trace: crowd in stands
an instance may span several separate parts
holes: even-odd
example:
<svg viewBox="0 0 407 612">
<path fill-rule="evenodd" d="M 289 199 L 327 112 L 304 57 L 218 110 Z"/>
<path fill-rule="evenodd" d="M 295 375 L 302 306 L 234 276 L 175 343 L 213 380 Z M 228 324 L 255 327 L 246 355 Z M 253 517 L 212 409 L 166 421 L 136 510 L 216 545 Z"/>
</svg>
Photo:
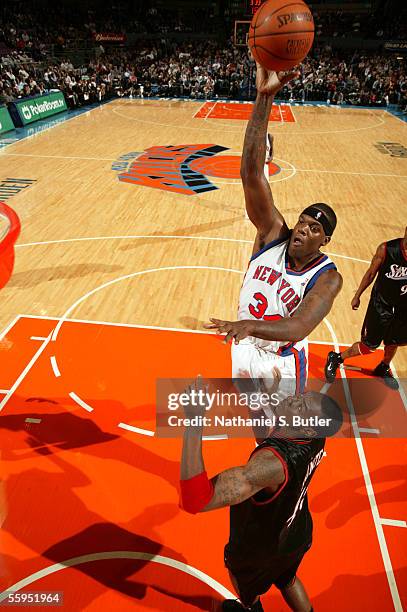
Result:
<svg viewBox="0 0 407 612">
<path fill-rule="evenodd" d="M 125 27 L 125 11 L 116 13 L 114 18 L 108 14 L 103 15 L 104 23 L 89 10 L 82 22 L 62 9 L 44 16 L 39 24 L 32 15 L 15 11 L 0 23 L 0 104 L 7 104 L 16 99 L 38 95 L 55 90 L 62 90 L 70 108 L 103 101 L 112 97 L 135 96 L 184 97 L 195 99 L 215 98 L 252 99 L 255 94 L 255 67 L 244 46 L 235 46 L 231 40 L 225 43 L 207 40 L 186 40 L 177 42 L 167 35 L 167 31 L 193 31 L 187 20 L 182 20 L 173 13 L 151 7 L 147 9 L 134 9 L 131 21 L 132 27 L 146 33 L 159 32 L 163 35 L 147 43 L 148 35 L 130 45 L 119 47 L 95 44 L 92 57 L 88 62 L 75 65 L 63 55 L 65 42 L 75 36 L 90 36 L 97 31 L 122 32 Z M 304 102 L 312 100 L 326 101 L 332 104 L 350 104 L 371 105 L 406 104 L 407 83 L 405 62 L 393 56 L 363 51 L 354 52 L 334 51 L 329 47 L 317 43 L 311 55 L 303 62 L 299 79 L 285 87 L 281 94 L 282 99 Z M 322 26 L 321 33 L 334 35 L 342 29 L 340 15 L 331 14 L 317 20 Z M 377 17 L 375 22 L 346 16 L 344 21 L 346 28 L 350 27 L 346 20 L 351 19 L 353 33 L 359 27 L 362 33 L 368 21 L 369 28 L 379 36 Z M 199 17 L 209 22 L 215 18 L 214 5 L 210 4 Z M 403 32 L 403 25 L 392 22 L 386 28 L 386 36 L 393 27 L 394 37 Z M 50 54 L 50 45 L 59 47 L 63 54 L 58 59 Z"/>
<path fill-rule="evenodd" d="M 321 36 L 337 38 L 342 38 L 357 37 L 361 39 L 390 39 L 394 40 L 407 38 L 407 9 L 404 7 L 394 18 L 390 18 L 382 13 L 376 12 L 371 12 L 359 14 L 351 12 L 347 12 L 343 9 L 325 12 L 314 12 L 314 19 L 316 27 L 316 37 Z"/>
<path fill-rule="evenodd" d="M 352 104 L 366 106 L 371 106 L 395 104 L 403 104 L 407 93 L 407 80 L 406 71 L 401 60 L 377 54 L 367 54 L 360 52 L 351 54 L 345 59 L 341 56 L 335 57 L 330 49 L 325 49 L 315 57 L 309 57 L 303 62 L 301 70 L 301 78 L 290 84 L 283 90 L 282 94 L 285 99 L 303 101 L 320 100 L 336 104 Z"/>
</svg>

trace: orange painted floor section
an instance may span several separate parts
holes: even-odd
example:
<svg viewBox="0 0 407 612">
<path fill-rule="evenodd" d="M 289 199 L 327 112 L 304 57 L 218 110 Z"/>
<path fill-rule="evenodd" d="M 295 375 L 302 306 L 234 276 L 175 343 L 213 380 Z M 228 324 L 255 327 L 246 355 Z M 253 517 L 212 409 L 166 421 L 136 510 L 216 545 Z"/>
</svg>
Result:
<svg viewBox="0 0 407 612">
<path fill-rule="evenodd" d="M 220 585 L 233 592 L 223 561 L 223 548 L 228 536 L 228 513 L 227 509 L 191 517 L 178 509 L 178 484 L 181 441 L 154 438 L 121 428 L 120 423 L 155 431 L 155 382 L 158 377 L 229 376 L 230 366 L 229 350 L 213 335 L 65 321 L 55 343 L 30 339 L 34 336 L 47 337 L 56 325 L 56 320 L 21 317 L 0 342 L 0 389 L 13 389 L 0 414 L 1 477 L 5 501 L 1 513 L 0 591 L 30 577 L 22 591 L 64 591 L 64 610 L 153 610 L 164 611 L 217 610 L 222 599 Z M 314 521 L 314 545 L 304 560 L 299 573 L 318 612 L 337 610 L 390 612 L 394 610 L 354 439 L 328 440 L 327 453 L 311 485 L 310 506 Z M 381 518 L 405 520 L 405 439 L 364 439 L 364 449 Z M 207 471 L 211 475 L 227 467 L 245 462 L 254 446 L 252 440 L 205 441 L 204 449 Z M 407 528 L 383 527 L 400 595 L 406 605 Z M 310 370 L 312 375 L 321 375 L 328 345 L 310 345 Z M 262 599 L 265 611 L 288 610 L 279 594 L 273 590 Z M 399 395 L 395 393 L 393 411 L 404 410 Z M 363 363 L 368 369 L 381 358 L 376 354 Z M 204 573 L 206 577 L 189 575 L 187 565 Z M 87 404 L 88 410 L 78 404 L 70 393 Z M 349 377 L 366 375 L 349 371 Z"/>
<path fill-rule="evenodd" d="M 208 102 L 206 102 L 194 116 L 195 118 L 214 119 L 248 120 L 251 115 L 253 105 L 249 103 Z M 295 118 L 290 106 L 288 105 L 273 105 L 270 115 L 270 121 L 279 122 L 296 122 Z"/>
</svg>

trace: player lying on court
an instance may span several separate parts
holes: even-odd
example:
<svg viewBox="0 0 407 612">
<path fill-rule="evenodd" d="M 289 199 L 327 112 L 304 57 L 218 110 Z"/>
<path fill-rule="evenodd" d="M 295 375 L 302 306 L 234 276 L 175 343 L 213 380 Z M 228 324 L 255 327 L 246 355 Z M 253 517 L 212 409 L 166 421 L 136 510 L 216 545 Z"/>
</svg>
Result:
<svg viewBox="0 0 407 612">
<path fill-rule="evenodd" d="M 264 174 L 267 127 L 274 96 L 287 82 L 299 73 L 292 72 L 287 74 L 268 71 L 257 64 L 257 95 L 252 114 L 246 129 L 241 166 L 241 172 L 247 213 L 257 230 L 252 256 L 241 288 L 237 321 L 228 321 L 211 318 L 211 323 L 204 327 L 226 334 L 225 342 L 232 341 L 232 377 L 270 378 L 273 366 L 277 366 L 283 377 L 293 379 L 292 393 L 303 390 L 307 371 L 307 337 L 329 312 L 336 297 L 342 286 L 342 278 L 331 260 L 320 252 L 320 248 L 328 244 L 336 225 L 336 216 L 331 207 L 324 203 L 318 203 L 305 207 L 292 231 L 289 229 L 284 218 L 275 205 L 269 183 Z"/>
<path fill-rule="evenodd" d="M 400 385 L 391 372 L 390 364 L 396 353 L 399 346 L 407 345 L 407 226 L 403 237 L 386 242 L 379 245 L 368 269 L 363 277 L 351 303 L 352 309 L 357 310 L 360 305 L 360 297 L 370 284 L 376 279 L 371 294 L 362 329 L 361 341 L 356 343 L 341 353 L 329 352 L 325 367 L 325 375 L 328 382 L 333 382 L 338 368 L 345 360 L 349 358 L 374 352 L 383 340 L 384 346 L 384 356 L 373 372 L 374 376 L 382 377 L 389 388 L 398 389 Z"/>
<path fill-rule="evenodd" d="M 241 603 L 235 600 L 224 600 L 222 610 L 263 610 L 259 596 L 267 592 L 272 585 L 277 586 L 290 608 L 298 612 L 311 612 L 312 608 L 309 598 L 296 573 L 303 557 L 312 544 L 312 519 L 308 508 L 307 489 L 324 452 L 325 436 L 335 434 L 342 425 L 342 413 L 335 401 L 325 395 L 310 392 L 286 398 L 272 408 L 277 418 L 283 414 L 289 419 L 295 416 L 327 418 L 331 424 L 322 431 L 317 427 L 305 426 L 291 431 L 290 427 L 274 428 L 252 453 L 246 465 L 225 470 L 209 480 L 206 473 L 202 450 L 202 427 L 186 427 L 184 433 L 181 466 L 181 505 L 184 510 L 193 514 L 230 506 L 230 532 L 229 541 L 225 548 L 225 563 Z M 205 415 L 205 405 L 184 406 L 186 418 Z M 197 392 L 204 387 L 201 379 L 189 388 Z"/>
</svg>

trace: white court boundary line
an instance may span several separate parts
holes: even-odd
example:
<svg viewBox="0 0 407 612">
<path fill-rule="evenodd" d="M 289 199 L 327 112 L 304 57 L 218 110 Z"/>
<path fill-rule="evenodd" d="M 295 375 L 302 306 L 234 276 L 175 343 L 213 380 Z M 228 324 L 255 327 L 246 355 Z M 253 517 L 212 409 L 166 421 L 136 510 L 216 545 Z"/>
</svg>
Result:
<svg viewBox="0 0 407 612">
<path fill-rule="evenodd" d="M 384 111 L 389 115 L 389 116 L 394 118 L 398 120 L 406 127 L 406 122 L 404 121 L 399 117 L 387 110 Z"/>
<path fill-rule="evenodd" d="M 312 131 L 296 131 L 298 132 L 285 131 L 284 136 L 312 135 L 319 134 L 331 134 L 356 132 L 381 126 L 385 123 L 384 116 L 385 116 L 382 110 L 382 117 L 379 117 L 379 122 L 372 125 L 358 128 L 353 128 L 342 130 Z M 126 119 L 131 121 L 135 121 L 141 123 L 146 123 L 164 127 L 175 128 L 179 130 L 179 125 L 173 124 L 167 124 L 145 119 L 141 119 L 137 117 L 130 117 L 117 111 L 115 108 L 111 108 L 113 113 Z M 214 132 L 220 125 L 209 128 L 194 126 L 185 126 L 188 130 L 209 131 Z M 228 130 L 222 129 L 222 133 L 227 132 L 236 133 L 237 130 L 241 130 L 241 125 L 237 125 L 235 130 Z M 367 115 L 375 119 L 376 119 L 369 109 L 354 109 L 360 111 L 365 110 Z M 288 125 L 287 123 L 281 122 L 282 125 Z M 212 119 L 212 121 L 220 121 L 216 119 Z M 194 116 L 190 118 L 193 120 Z M 205 119 L 206 122 L 209 119 Z"/>
<path fill-rule="evenodd" d="M 404 520 L 399 520 L 382 518 L 380 520 L 381 524 L 387 526 L 391 526 L 407 528 L 407 522 Z"/>
<path fill-rule="evenodd" d="M 314 173 L 318 174 L 322 173 L 331 174 L 357 176 L 376 177 L 381 178 L 386 177 L 406 179 L 407 175 L 385 173 L 357 172 L 332 170 L 328 169 L 299 169 L 289 162 L 285 160 L 279 160 L 283 161 L 291 166 L 291 168 L 285 168 L 281 166 L 281 171 L 287 171 L 291 169 L 295 169 L 294 173 L 288 177 L 280 180 L 288 180 L 288 178 L 292 178 L 297 172 Z M 52 159 L 65 160 L 103 161 L 114 162 L 118 160 L 115 158 L 100 158 L 88 157 L 70 156 L 48 155 L 17 153 L 4 153 L 4 156 L 23 157 Z M 223 177 L 210 177 L 215 185 L 237 185 L 241 186 L 241 180 L 237 178 L 232 182 L 230 182 L 219 180 Z M 280 182 L 277 180 L 272 180 L 272 183 Z M 273 178 L 277 174 L 273 174 L 270 178 Z M 279 158 L 273 158 L 276 160 Z M 212 179 L 218 179 L 216 181 Z"/>
<path fill-rule="evenodd" d="M 204 108 L 206 104 L 211 104 L 211 102 L 205 101 L 198 109 L 193 116 L 193 118 L 196 118 L 196 115 Z"/>
<path fill-rule="evenodd" d="M 407 397 L 403 384 L 399 384 L 399 388 L 398 390 L 403 403 L 406 411 L 407 411 Z M 392 361 L 391 364 L 391 369 L 393 372 L 396 378 L 400 379 L 397 373 L 396 367 L 394 365 Z"/>
<path fill-rule="evenodd" d="M 265 169 L 267 166 L 267 174 L 266 178 L 270 183 L 270 179 L 274 179 L 271 182 L 272 186 L 276 183 L 291 179 L 296 175 L 297 169 L 291 162 L 276 157 L 272 160 L 283 162 L 289 166 L 288 168 L 279 165 L 280 171 L 274 174 L 269 175 L 268 170 L 268 164 L 265 164 Z M 241 187 L 242 184 L 240 179 L 233 179 L 232 181 L 224 180 L 219 177 L 213 177 L 208 175 L 212 183 L 216 186 L 228 185 L 237 186 Z M 283 176 L 284 172 L 288 172 L 291 171 L 291 174 L 287 176 Z M 273 178 L 282 175 L 280 178 Z M 246 209 L 244 214 L 247 215 Z M 245 217 L 246 220 L 249 217 Z M 221 159 L 221 156 L 218 158 Z"/>
<path fill-rule="evenodd" d="M 55 356 L 54 355 L 50 357 L 51 366 L 55 377 L 61 377 L 61 374 L 58 367 Z"/>
<path fill-rule="evenodd" d="M 69 322 L 93 324 L 122 327 L 149 329 L 163 331 L 171 331 L 187 333 L 217 335 L 216 332 L 212 332 L 208 330 L 194 330 L 182 328 L 173 328 L 132 324 L 115 323 L 98 321 L 52 317 L 40 315 L 20 315 L 21 318 L 42 319 L 56 321 L 60 324 L 64 322 Z M 141 428 L 126 423 L 120 422 L 117 427 L 139 434 L 152 437 L 156 435 L 154 431 Z M 93 407 L 88 404 L 83 400 L 74 392 L 70 392 L 69 395 L 74 402 L 89 412 L 94 411 Z M 60 377 L 61 375 L 55 355 L 51 355 L 50 360 L 55 377 Z M 206 441 L 229 439 L 227 435 L 216 435 L 212 436 L 205 436 L 202 438 Z M 320 341 L 319 344 L 323 344 L 332 345 L 332 343 Z M 317 341 L 310 341 L 311 344 L 317 344 Z M 242 274 L 244 273 L 236 270 L 234 271 Z M 54 330 L 54 334 L 57 329 L 58 325 Z"/>
<path fill-rule="evenodd" d="M 284 104 L 284 106 L 288 106 L 290 108 L 292 115 L 294 119 L 294 123 L 298 123 L 295 115 L 293 110 L 293 106 L 289 103 L 288 104 Z M 285 123 L 287 122 L 282 121 Z"/>
<path fill-rule="evenodd" d="M 359 430 L 355 414 L 345 371 L 341 366 L 341 376 L 343 380 L 345 395 L 350 415 L 362 471 L 380 548 L 392 597 L 396 612 L 403 612 L 398 591 L 383 529 L 383 525 L 402 526 L 400 521 L 389 519 L 381 519 L 378 510 L 361 438 L 356 436 Z M 92 560 L 96 558 L 89 559 L 89 555 L 69 560 L 63 564 L 57 564 L 34 574 L 10 587 L 6 590 L 14 592 L 51 573 L 79 563 L 78 559 Z M 31 368 L 51 339 L 51 333 L 12 387 L 10 396 L 15 389 Z M 323 319 L 331 334 L 335 350 L 339 351 L 339 344 L 332 326 L 327 319 Z M 1 333 L 1 339 L 17 320 L 24 316 L 30 319 L 29 315 L 20 315 Z M 0 596 L 0 603 L 7 596 L 4 591 Z M 158 559 L 160 556 L 154 556 L 151 560 Z M 128 429 L 132 426 L 123 427 L 121 423 L 123 429 Z M 175 567 L 171 562 L 167 564 Z M 36 318 L 32 314 L 31 318 Z M 41 317 L 49 319 L 51 317 Z"/>
<path fill-rule="evenodd" d="M 81 117 L 86 116 L 93 111 L 97 110 L 112 103 L 117 100 L 112 100 L 102 105 L 87 110 L 81 113 L 76 114 L 74 117 L 69 117 L 54 124 L 42 130 L 39 129 L 32 134 L 24 136 L 24 137 L 13 142 L 7 144 L 2 147 L 0 151 L 0 156 L 3 152 L 3 155 L 10 155 L 2 151 L 12 146 L 15 146 L 28 140 L 34 137 L 38 137 L 42 134 L 50 130 L 64 125 L 68 122 Z M 34 127 L 41 128 L 38 125 Z"/>
<path fill-rule="evenodd" d="M 392 174 L 382 173 L 357 172 L 340 171 L 336 170 L 308 169 L 298 169 L 297 167 L 297 172 L 306 172 L 323 173 L 343 175 L 362 176 L 370 176 L 382 178 L 383 177 L 402 178 L 406 179 L 407 175 Z"/>
<path fill-rule="evenodd" d="M 55 244 L 60 244 L 87 241 L 114 240 L 128 239 L 132 240 L 141 239 L 186 239 L 230 242 L 247 244 L 252 245 L 254 241 L 250 240 L 230 238 L 206 236 L 194 236 L 172 235 L 120 235 L 116 236 L 107 236 L 85 237 L 54 240 L 17 244 L 15 248 L 24 248 L 34 246 L 41 246 Z M 324 252 L 326 255 L 363 263 L 370 263 L 370 260 L 366 260 L 329 252 Z"/>
<path fill-rule="evenodd" d="M 77 403 L 80 407 L 84 408 L 85 410 L 89 412 L 93 412 L 94 408 L 92 407 L 83 400 L 74 392 L 69 392 L 69 395 L 73 401 Z"/>
<path fill-rule="evenodd" d="M 314 132 L 312 131 L 284 132 L 284 136 L 293 135 L 298 135 L 331 134 L 352 132 L 370 129 L 381 126 L 381 125 L 385 124 L 384 115 L 382 112 L 382 117 L 379 116 L 380 122 L 371 126 L 341 130 L 334 130 Z M 269 124 L 271 123 L 273 127 L 271 129 L 289 124 L 292 124 L 292 122 L 287 122 L 283 119 L 280 108 L 281 108 L 281 104 L 278 104 L 281 119 L 278 121 L 269 120 Z M 204 118 L 204 121 L 210 121 L 208 120 L 217 121 L 219 120 L 224 121 L 227 121 L 220 118 L 211 118 L 210 116 Z M 366 110 L 372 118 L 376 118 L 371 113 L 369 109 L 359 109 L 362 110 Z M 333 110 L 339 110 L 339 108 L 335 106 L 329 107 Z M 227 124 L 223 123 L 222 125 L 225 125 L 229 127 L 233 127 L 233 124 Z M 213 125 L 213 129 L 217 129 L 218 126 Z M 296 119 L 294 123 L 300 124 Z M 237 122 L 240 119 L 236 119 Z M 240 121 L 245 121 L 244 119 Z"/>
<path fill-rule="evenodd" d="M 18 315 L 14 318 L 10 321 L 10 322 L 4 329 L 1 333 L 0 336 L 0 341 L 2 341 L 7 334 L 14 326 L 17 322 L 21 316 L 22 315 Z"/>
<path fill-rule="evenodd" d="M 229 268 L 205 266 L 164 266 L 166 267 L 148 269 L 135 272 L 121 276 L 106 282 L 98 286 L 85 294 L 75 301 L 65 312 L 60 319 L 52 334 L 51 340 L 55 342 L 61 327 L 68 316 L 73 311 L 84 301 L 96 293 L 121 281 L 155 272 L 179 270 L 199 270 L 199 269 L 219 271 L 232 272 L 240 274 L 244 274 L 244 271 Z"/>
<path fill-rule="evenodd" d="M 210 118 L 211 113 L 213 112 L 216 107 L 218 103 L 218 101 L 216 101 L 213 105 L 213 106 L 209 108 L 208 112 L 204 118 L 202 119 L 207 120 L 209 118 Z"/>
<path fill-rule="evenodd" d="M 148 329 L 162 331 L 170 331 L 186 333 L 218 335 L 214 332 L 209 330 L 201 330 L 185 328 L 177 328 L 160 326 L 126 323 L 120 323 L 108 321 L 72 318 L 66 318 L 64 322 L 71 323 L 79 323 L 95 325 L 103 325 L 117 327 L 139 328 L 144 329 Z M 20 314 L 18 318 L 26 318 L 46 320 L 59 321 L 61 317 L 55 317 L 43 315 Z M 308 340 L 309 344 L 318 344 L 332 346 L 332 341 L 312 340 Z M 340 342 L 340 346 L 351 346 L 351 344 Z"/>
<path fill-rule="evenodd" d="M 18 377 L 12 386 L 9 391 L 0 403 L 0 413 L 4 407 L 7 403 L 33 366 L 38 359 L 41 355 L 51 340 L 51 333 L 47 338 L 41 345 L 29 362 Z"/>
<path fill-rule="evenodd" d="M 393 569 L 378 509 L 365 453 L 362 440 L 359 434 L 360 430 L 357 421 L 346 373 L 341 364 L 340 369 L 346 401 L 348 408 L 360 463 L 368 499 L 375 527 L 384 566 L 395 610 L 395 612 L 403 612 L 403 610 Z M 339 353 L 339 343 L 334 330 L 328 319 L 324 317 L 324 322 L 331 334 L 332 339 L 335 351 Z"/>
<path fill-rule="evenodd" d="M 384 523 L 380 517 L 377 506 L 374 492 L 361 438 L 357 436 L 359 431 L 345 371 L 342 367 L 340 369 L 344 387 L 345 395 L 350 415 L 363 476 L 370 506 L 375 526 L 383 561 L 385 568 L 391 594 L 396 612 L 402 612 L 402 608 L 397 586 L 383 530 L 383 524 L 398 526 L 399 522 L 392 519 L 383 519 Z M 0 411 L 37 360 L 51 339 L 51 333 L 43 343 L 10 390 L 8 395 L 4 398 L 0 405 Z M 8 591 L 13 589 L 18 590 L 38 579 L 42 577 L 41 572 L 46 572 L 42 575 L 47 575 L 47 569 L 33 575 L 25 580 L 32 580 L 29 582 L 21 581 L 8 589 Z M 330 332 L 332 337 L 335 350 L 339 351 L 339 344 L 335 333 L 329 321 L 325 317 L 324 321 Z M 1 333 L 1 339 L 18 319 L 24 316 L 28 318 L 41 318 L 34 315 L 19 315 L 7 326 L 6 330 Z M 67 566 L 66 562 L 63 566 L 57 564 L 51 568 L 59 567 L 54 572 Z M 121 423 L 122 427 L 127 429 L 132 426 L 123 427 Z M 49 319 L 52 317 L 40 317 Z M 88 411 L 90 407 L 86 405 Z"/>
<path fill-rule="evenodd" d="M 73 311 L 84 301 L 99 291 L 127 279 L 136 277 L 155 272 L 174 270 L 181 270 L 185 269 L 192 270 L 202 269 L 220 271 L 232 272 L 240 274 L 245 274 L 241 270 L 219 267 L 197 266 L 168 266 L 170 267 L 148 269 L 136 272 L 119 277 L 103 284 L 86 293 L 73 303 L 59 320 L 51 335 L 51 341 L 56 342 L 59 331 L 66 320 L 69 314 Z M 79 406 L 90 412 L 94 409 L 85 402 L 74 392 L 70 392 L 69 395 Z M 122 428 L 127 425 L 126 429 L 145 435 L 156 435 L 150 430 L 146 430 L 122 423 L 121 424 Z M 54 354 L 51 358 L 51 364 L 55 363 L 57 372 L 60 372 Z M 0 412 L 2 407 L 0 402 Z"/>
<path fill-rule="evenodd" d="M 130 425 L 126 423 L 120 422 L 118 425 L 119 428 L 129 431 L 137 433 L 151 437 L 155 437 L 155 432 Z"/>
<path fill-rule="evenodd" d="M 9 157 L 7 156 L 19 157 L 42 158 L 49 159 L 72 160 L 97 161 L 104 161 L 113 162 L 118 160 L 115 158 L 103 158 L 87 157 L 69 156 L 47 155 L 34 154 L 18 153 L 4 153 L 4 156 Z M 22 141 L 25 139 L 21 139 Z"/>
<path fill-rule="evenodd" d="M 226 599 L 230 598 L 235 599 L 237 597 L 217 581 L 198 569 L 169 557 L 148 553 L 132 551 L 109 551 L 105 552 L 93 553 L 65 560 L 38 571 L 23 579 L 8 588 L 0 594 L 0 602 L 4 601 L 10 592 L 14 593 L 33 583 L 57 572 L 86 563 L 97 561 L 124 559 L 142 560 L 167 566 L 181 571 L 199 580 L 204 583 Z"/>
</svg>

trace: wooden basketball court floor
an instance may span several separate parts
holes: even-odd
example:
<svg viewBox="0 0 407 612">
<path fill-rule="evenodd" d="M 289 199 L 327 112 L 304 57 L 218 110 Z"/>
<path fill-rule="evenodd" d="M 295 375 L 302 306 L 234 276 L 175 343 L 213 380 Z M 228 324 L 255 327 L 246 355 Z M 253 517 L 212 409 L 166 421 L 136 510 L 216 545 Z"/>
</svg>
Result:
<svg viewBox="0 0 407 612">
<path fill-rule="evenodd" d="M 1 476 L 0 589 L 16 591 L 63 591 L 65 610 L 213 610 L 233 591 L 223 564 L 223 546 L 228 536 L 228 510 L 190 517 L 179 509 L 177 489 L 181 442 L 154 437 L 155 380 L 160 377 L 229 376 L 229 348 L 201 328 L 210 316 L 235 319 L 241 277 L 251 252 L 254 229 L 246 219 L 238 168 L 249 105 L 155 100 L 125 100 L 110 103 L 1 149 L 1 179 L 29 179 L 35 182 L 6 201 L 21 216 L 22 232 L 17 246 L 14 276 L 1 292 L 0 393 Z M 270 128 L 275 136 L 275 165 L 270 167 L 270 181 L 277 204 L 291 225 L 304 206 L 316 200 L 332 203 L 340 221 L 328 249 L 344 278 L 344 287 L 326 321 L 311 335 L 310 373 L 321 377 L 327 351 L 358 339 L 369 293 L 364 296 L 360 312 L 352 312 L 349 302 L 378 244 L 405 233 L 407 158 L 392 157 L 381 143 L 406 143 L 404 123 L 383 110 L 283 106 L 274 108 Z M 407 600 L 406 567 L 405 439 L 378 439 L 373 431 L 362 439 L 332 439 L 309 492 L 315 527 L 314 542 L 299 571 L 317 611 L 400 611 Z M 252 440 L 205 441 L 204 451 L 209 474 L 245 462 L 253 447 Z M 354 409 L 347 379 L 369 377 L 369 371 L 380 359 L 379 352 L 341 373 L 350 413 Z M 280 595 L 273 590 L 263 598 L 265 610 L 286 610 Z M 393 414 L 405 419 L 406 397 L 404 389 L 394 395 Z M 395 363 L 400 379 L 407 376 L 407 351 L 400 350 Z M 352 417 L 354 430 L 373 426 L 367 419 Z M 194 183 L 190 168 L 203 175 Z"/>
</svg>

